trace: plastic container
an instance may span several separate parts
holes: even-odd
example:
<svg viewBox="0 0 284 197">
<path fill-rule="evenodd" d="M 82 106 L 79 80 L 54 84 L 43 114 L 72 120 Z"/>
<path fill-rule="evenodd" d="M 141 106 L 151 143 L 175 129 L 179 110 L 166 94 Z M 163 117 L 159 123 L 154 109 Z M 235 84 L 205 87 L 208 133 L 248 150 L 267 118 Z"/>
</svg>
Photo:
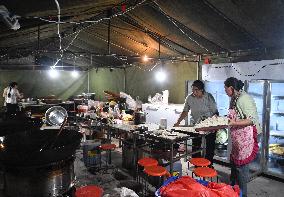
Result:
<svg viewBox="0 0 284 197">
<path fill-rule="evenodd" d="M 86 140 L 83 144 L 83 160 L 86 167 L 90 167 L 98 165 L 100 161 L 99 152 L 99 146 L 101 145 L 101 141 L 99 140 Z"/>
<path fill-rule="evenodd" d="M 181 161 L 176 161 L 175 163 L 174 161 L 173 168 L 173 172 L 172 176 L 181 176 L 182 174 L 182 166 Z M 170 165 L 169 165 L 167 166 L 166 167 L 166 168 L 169 172 L 170 170 Z"/>
</svg>

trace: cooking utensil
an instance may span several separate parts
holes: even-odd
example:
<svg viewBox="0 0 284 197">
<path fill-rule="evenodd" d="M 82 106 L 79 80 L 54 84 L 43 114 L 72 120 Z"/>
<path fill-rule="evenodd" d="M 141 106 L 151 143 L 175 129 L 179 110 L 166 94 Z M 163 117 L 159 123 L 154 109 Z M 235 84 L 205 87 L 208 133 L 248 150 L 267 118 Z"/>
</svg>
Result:
<svg viewBox="0 0 284 197">
<path fill-rule="evenodd" d="M 64 122 L 65 118 L 69 117 L 68 116 L 68 114 L 66 110 L 66 109 L 60 106 L 55 106 L 50 108 L 46 111 L 45 116 L 45 118 L 48 124 L 52 125 L 56 126 L 55 125 L 59 126 L 60 125 Z"/>
<path fill-rule="evenodd" d="M 9 134 L 6 135 L 3 144 L 5 147 L 4 149 L 0 149 L 0 162 L 8 166 L 31 166 L 44 165 L 63 160 L 70 158 L 75 152 L 81 142 L 82 134 L 78 132 L 78 129 L 65 127 L 58 136 L 58 129 L 54 129 L 42 130 L 38 129 L 32 130 L 25 130 L 25 132 L 21 132 Z M 48 145 L 40 152 L 41 146 L 47 142 L 52 143 L 52 147 Z"/>
</svg>

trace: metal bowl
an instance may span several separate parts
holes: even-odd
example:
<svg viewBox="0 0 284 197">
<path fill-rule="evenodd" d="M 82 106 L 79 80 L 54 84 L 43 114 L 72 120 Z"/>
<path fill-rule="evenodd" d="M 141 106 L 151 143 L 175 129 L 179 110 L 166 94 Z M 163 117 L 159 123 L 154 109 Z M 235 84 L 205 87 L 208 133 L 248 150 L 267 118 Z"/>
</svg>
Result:
<svg viewBox="0 0 284 197">
<path fill-rule="evenodd" d="M 54 106 L 50 108 L 46 111 L 45 116 L 46 122 L 50 125 L 61 125 L 64 121 L 64 119 L 68 117 L 68 113 L 67 113 L 66 109 L 60 106 Z"/>
</svg>

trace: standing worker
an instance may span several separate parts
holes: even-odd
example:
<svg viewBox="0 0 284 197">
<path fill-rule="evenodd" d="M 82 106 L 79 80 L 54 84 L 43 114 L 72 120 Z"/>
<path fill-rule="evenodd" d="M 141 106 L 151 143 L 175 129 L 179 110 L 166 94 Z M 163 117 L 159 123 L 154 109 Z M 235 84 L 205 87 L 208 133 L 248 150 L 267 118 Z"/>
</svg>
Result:
<svg viewBox="0 0 284 197">
<path fill-rule="evenodd" d="M 188 113 L 190 109 L 191 111 L 192 121 L 191 121 L 193 125 L 199 123 L 200 121 L 218 114 L 217 106 L 213 96 L 209 93 L 205 92 L 204 85 L 204 83 L 200 80 L 195 80 L 192 85 L 192 93 L 186 97 L 183 110 L 174 126 L 179 126 L 180 122 L 186 117 L 188 116 Z M 206 137 L 206 153 L 205 158 L 211 161 L 211 165 L 213 162 L 214 152 L 215 148 L 216 132 L 211 132 L 213 133 L 209 133 Z M 201 140 L 202 139 L 198 138 L 192 140 L 192 152 L 194 152 L 201 148 Z M 202 155 L 199 153 L 192 155 L 194 157 L 199 157 Z"/>
<path fill-rule="evenodd" d="M 241 188 L 243 197 L 247 197 L 247 183 L 249 179 L 249 164 L 256 158 L 258 150 L 257 134 L 261 132 L 256 105 L 254 99 L 242 89 L 244 85 L 242 81 L 232 77 L 226 79 L 224 86 L 226 94 L 231 98 L 230 103 L 228 116 L 230 120 L 229 121 L 230 130 L 232 143 L 232 148 L 230 157 L 231 167 L 231 177 L 230 177 L 232 185 L 238 184 Z"/>
<path fill-rule="evenodd" d="M 7 96 L 7 92 L 9 88 L 9 86 L 7 87 L 5 87 L 3 91 L 3 95 L 2 95 L 4 99 L 4 101 L 3 105 L 6 109 L 6 102 Z"/>
<path fill-rule="evenodd" d="M 18 90 L 18 86 L 17 82 L 12 82 L 9 86 L 6 92 L 6 100 L 7 114 L 7 118 L 9 118 L 15 115 L 18 111 L 18 99 L 22 98 L 24 96 L 20 94 Z"/>
</svg>

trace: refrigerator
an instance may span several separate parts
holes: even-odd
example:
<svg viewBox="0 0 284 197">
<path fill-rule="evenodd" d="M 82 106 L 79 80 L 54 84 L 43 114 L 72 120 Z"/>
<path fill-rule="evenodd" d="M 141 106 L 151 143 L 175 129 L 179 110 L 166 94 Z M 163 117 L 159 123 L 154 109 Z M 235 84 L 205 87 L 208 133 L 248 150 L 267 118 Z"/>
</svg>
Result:
<svg viewBox="0 0 284 197">
<path fill-rule="evenodd" d="M 284 81 L 270 80 L 247 80 L 245 84 L 244 90 L 253 97 L 256 104 L 260 123 L 263 132 L 258 137 L 259 151 L 257 157 L 250 166 L 250 179 L 261 173 L 270 175 L 284 179 Z M 213 95 L 217 104 L 220 116 L 226 116 L 229 104 L 229 99 L 224 90 L 224 81 L 205 81 L 205 90 Z M 215 159 L 224 162 L 229 163 L 230 147 L 230 133 L 226 130 L 218 131 L 217 135 L 215 153 Z M 187 89 L 192 87 L 187 86 Z"/>
<path fill-rule="evenodd" d="M 264 144 L 264 155 L 265 159 L 264 166 L 264 173 L 270 175 L 278 177 L 284 179 L 284 81 L 268 80 L 267 85 L 266 115 L 264 121 L 265 123 Z"/>
</svg>

